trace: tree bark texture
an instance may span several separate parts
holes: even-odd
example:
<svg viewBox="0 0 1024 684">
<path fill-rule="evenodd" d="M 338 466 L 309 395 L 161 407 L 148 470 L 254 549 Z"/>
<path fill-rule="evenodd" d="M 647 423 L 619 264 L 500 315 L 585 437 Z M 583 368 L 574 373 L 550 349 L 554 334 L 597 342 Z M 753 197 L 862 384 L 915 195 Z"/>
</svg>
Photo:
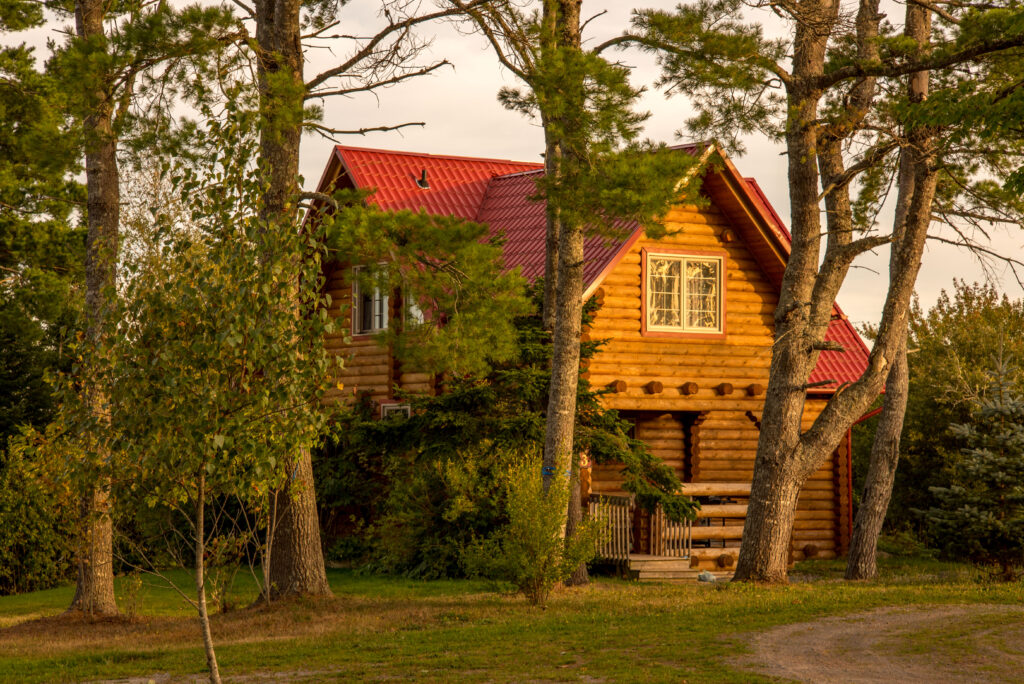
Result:
<svg viewBox="0 0 1024 684">
<path fill-rule="evenodd" d="M 571 476 L 569 481 L 570 493 L 568 504 L 566 531 L 566 540 L 572 539 L 583 520 L 582 497 L 580 482 L 580 456 L 574 456 L 571 469 Z M 566 586 L 582 586 L 589 583 L 589 575 L 586 563 L 581 563 L 574 571 L 566 582 Z"/>
<path fill-rule="evenodd" d="M 907 402 L 909 386 L 909 377 L 905 342 L 888 376 L 884 404 L 874 438 L 861 502 L 855 519 L 845 575 L 846 579 L 874 579 L 877 574 L 877 541 L 883 525 L 892 492 L 899 456 L 900 439 Z"/>
<path fill-rule="evenodd" d="M 905 328 L 895 363 L 888 374 L 884 404 L 874 438 L 861 504 L 856 516 L 845 575 L 846 579 L 874 579 L 877 574 L 877 544 L 891 498 L 899 457 L 900 440 L 909 393 L 909 373 L 907 357 L 907 332 Z M 898 195 L 894 223 L 896 235 L 902 238 L 918 187 L 928 193 L 930 165 L 926 155 L 933 142 L 930 130 L 921 127 L 905 132 L 908 140 L 914 144 L 901 152 L 898 182 Z M 907 7 L 905 35 L 917 41 L 923 52 L 929 49 L 931 34 L 931 10 L 911 2 Z M 922 71 L 908 76 L 908 96 L 911 102 L 920 103 L 928 97 L 930 73 Z M 898 253 L 893 251 L 890 268 L 898 269 L 902 266 L 896 260 Z"/>
<path fill-rule="evenodd" d="M 297 210 L 300 141 L 302 132 L 304 83 L 300 16 L 301 0 L 256 0 L 256 36 L 259 49 L 258 70 L 261 104 L 260 160 L 268 185 L 264 198 L 263 217 L 273 228 L 284 230 L 294 229 Z M 296 455 L 291 480 L 284 493 L 284 504 L 279 510 L 270 565 L 270 593 L 277 596 L 301 595 L 322 596 L 331 594 L 326 574 L 316 509 L 311 454 L 303 447 Z"/>
<path fill-rule="evenodd" d="M 115 296 L 116 268 L 119 244 L 120 195 L 116 140 L 112 125 L 114 102 L 102 85 L 97 85 L 91 96 L 92 112 L 82 121 L 85 141 L 87 201 L 87 235 L 85 271 L 86 281 L 85 310 L 88 341 L 95 346 L 102 340 L 104 320 L 110 308 L 110 298 Z M 113 583 L 112 522 L 109 513 L 109 481 L 103 481 L 91 491 L 83 493 L 80 503 L 81 533 L 78 549 L 76 590 L 70 608 L 94 615 L 117 615 Z M 105 41 L 103 22 L 107 4 L 99 0 L 79 0 L 75 6 L 77 38 L 87 41 Z M 86 389 L 89 402 L 101 420 L 108 420 L 102 388 L 94 386 Z M 95 455 L 97 462 L 106 460 L 103 453 Z"/>
<path fill-rule="evenodd" d="M 583 226 L 565 221 L 560 206 L 548 209 L 549 218 L 554 210 L 559 217 L 557 279 L 550 390 L 546 421 L 542 474 L 544 491 L 548 491 L 557 478 L 558 486 L 570 486 L 574 446 L 573 442 L 579 374 L 583 284 L 584 246 Z M 572 82 L 558 96 L 564 99 L 561 108 L 564 113 L 557 117 L 547 114 L 545 118 L 547 145 L 556 147 L 559 167 L 555 182 L 562 184 L 577 182 L 576 170 L 583 160 L 578 141 L 569 139 L 569 132 L 582 133 L 574 128 L 574 111 L 584 106 L 583 84 Z M 559 50 L 580 50 L 580 0 L 546 0 L 544 4 L 544 23 L 556 34 L 555 41 Z"/>
<path fill-rule="evenodd" d="M 861 378 L 834 395 L 806 433 L 801 431 L 807 381 L 816 364 L 828 326 L 835 297 L 855 256 L 865 250 L 863 244 L 855 246 L 846 186 L 833 186 L 831 180 L 844 171 L 834 138 L 840 141 L 859 126 L 858 111 L 868 112 L 875 90 L 859 82 L 850 93 L 853 106 L 830 122 L 819 122 L 819 105 L 824 95 L 823 78 L 828 40 L 838 21 L 838 2 L 820 0 L 801 4 L 795 33 L 793 71 L 787 90 L 790 105 L 786 136 L 788 158 L 793 240 L 775 315 L 775 341 L 743 542 L 735 575 L 736 579 L 782 583 L 786 579 L 792 522 L 799 489 L 836 447 L 854 420 L 865 412 L 880 391 L 905 339 L 911 298 L 930 221 L 935 186 L 934 155 L 920 139 L 914 174 L 920 180 L 908 207 L 905 229 L 893 232 L 889 286 L 875 343 Z M 880 17 L 876 0 L 861 0 L 857 21 L 858 57 L 870 60 Z M 819 261 L 823 231 L 820 217 L 819 186 L 824 186 L 828 219 L 826 256 Z"/>
<path fill-rule="evenodd" d="M 326 576 L 316 505 L 311 458 L 308 449 L 303 449 L 295 465 L 294 477 L 284 496 L 285 503 L 278 511 L 275 538 L 269 565 L 271 585 L 269 589 L 273 597 L 292 596 L 330 596 L 331 592 Z"/>
<path fill-rule="evenodd" d="M 554 332 L 556 317 L 556 299 L 558 288 L 558 269 L 560 224 L 557 210 L 550 202 L 546 207 L 546 238 L 544 296 L 542 308 L 542 323 L 544 330 Z M 560 151 L 551 134 L 550 127 L 544 124 L 545 118 L 542 112 L 542 123 L 545 129 L 545 177 L 550 178 L 557 178 L 560 171 Z"/>
</svg>

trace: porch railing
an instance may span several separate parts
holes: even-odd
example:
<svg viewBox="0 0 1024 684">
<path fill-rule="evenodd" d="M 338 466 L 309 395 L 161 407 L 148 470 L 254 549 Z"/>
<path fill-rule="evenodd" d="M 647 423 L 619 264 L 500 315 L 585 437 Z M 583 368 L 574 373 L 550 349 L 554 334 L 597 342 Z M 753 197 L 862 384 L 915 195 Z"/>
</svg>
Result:
<svg viewBox="0 0 1024 684">
<path fill-rule="evenodd" d="M 746 503 L 739 503 L 750 494 L 750 483 L 723 482 L 685 483 L 680 493 L 704 499 L 705 503 L 697 514 L 698 522 L 696 526 L 690 521 L 674 522 L 667 517 L 660 505 L 650 516 L 650 555 L 688 559 L 693 555 L 693 540 L 697 539 L 708 547 L 698 550 L 698 557 L 708 558 L 724 549 L 726 544 L 740 540 L 747 508 Z M 633 532 L 636 507 L 632 496 L 619 494 L 591 494 L 588 507 L 589 516 L 605 520 L 606 532 L 597 553 L 601 559 L 617 562 L 627 562 L 633 547 Z"/>
<path fill-rule="evenodd" d="M 672 521 L 664 512 L 660 504 L 651 516 L 651 545 L 652 555 L 672 557 L 687 559 L 691 556 L 692 536 L 691 521 L 685 520 L 680 522 Z"/>
<path fill-rule="evenodd" d="M 605 525 L 605 533 L 602 537 L 597 555 L 602 559 L 618 562 L 627 562 L 632 546 L 633 497 L 620 495 L 590 495 L 588 512 L 591 519 L 603 520 Z"/>
</svg>

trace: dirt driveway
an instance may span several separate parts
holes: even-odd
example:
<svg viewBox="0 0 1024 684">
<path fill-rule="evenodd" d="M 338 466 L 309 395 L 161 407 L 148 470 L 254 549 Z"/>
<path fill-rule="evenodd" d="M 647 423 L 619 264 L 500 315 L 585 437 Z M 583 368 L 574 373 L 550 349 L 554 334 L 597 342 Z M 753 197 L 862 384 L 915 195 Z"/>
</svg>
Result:
<svg viewBox="0 0 1024 684">
<path fill-rule="evenodd" d="M 1024 682 L 1024 607 L 997 605 L 934 605 L 877 609 L 869 612 L 782 626 L 757 635 L 751 643 L 754 653 L 739 663 L 742 668 L 767 675 L 816 684 L 844 683 L 963 682 Z"/>
</svg>

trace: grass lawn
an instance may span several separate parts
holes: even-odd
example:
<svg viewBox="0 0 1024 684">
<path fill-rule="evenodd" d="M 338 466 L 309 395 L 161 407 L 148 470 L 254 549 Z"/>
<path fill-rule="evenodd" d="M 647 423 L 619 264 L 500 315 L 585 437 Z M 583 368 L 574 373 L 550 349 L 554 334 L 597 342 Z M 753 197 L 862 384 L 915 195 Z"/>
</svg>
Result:
<svg viewBox="0 0 1024 684">
<path fill-rule="evenodd" d="M 1024 585 L 988 583 L 964 566 L 925 560 L 886 559 L 877 583 L 841 582 L 841 561 L 799 563 L 790 586 L 768 588 L 747 585 L 643 584 L 600 578 L 586 588 L 556 592 L 546 610 L 533 608 L 520 598 L 492 593 L 484 583 L 464 581 L 426 582 L 358 575 L 347 571 L 330 571 L 334 600 L 293 602 L 270 609 L 237 609 L 215 616 L 213 627 L 222 674 L 247 678 L 256 673 L 288 673 L 276 681 L 350 681 L 362 679 L 477 680 L 741 682 L 768 681 L 740 668 L 737 657 L 749 651 L 751 635 L 774 626 L 888 606 L 923 604 L 1022 604 Z M 180 678 L 203 673 L 205 665 L 197 623 L 178 595 L 147 577 L 136 598 L 138 616 L 132 621 L 72 622 L 56 617 L 71 601 L 71 586 L 0 600 L 0 682 L 93 681 L 167 673 Z M 938 648 L 963 648 L 957 634 L 921 635 L 899 648 L 914 649 L 928 642 Z M 251 579 L 239 572 L 232 599 L 245 606 L 256 593 Z M 123 609 L 130 587 L 119 578 L 119 598 Z"/>
</svg>

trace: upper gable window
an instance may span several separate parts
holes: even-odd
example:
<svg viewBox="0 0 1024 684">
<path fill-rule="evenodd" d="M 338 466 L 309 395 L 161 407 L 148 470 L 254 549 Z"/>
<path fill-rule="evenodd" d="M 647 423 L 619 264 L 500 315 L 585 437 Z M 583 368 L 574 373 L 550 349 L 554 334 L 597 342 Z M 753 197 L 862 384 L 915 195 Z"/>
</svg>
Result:
<svg viewBox="0 0 1024 684">
<path fill-rule="evenodd" d="M 357 278 L 353 278 L 352 288 L 353 298 L 353 333 L 360 334 L 377 332 L 388 328 L 389 296 L 376 288 L 365 288 L 361 286 Z M 354 267 L 353 271 L 357 273 L 365 267 Z"/>
<path fill-rule="evenodd" d="M 646 329 L 650 331 L 697 333 L 723 333 L 723 304 L 722 289 L 723 258 L 718 256 L 705 256 L 646 253 Z"/>
</svg>

